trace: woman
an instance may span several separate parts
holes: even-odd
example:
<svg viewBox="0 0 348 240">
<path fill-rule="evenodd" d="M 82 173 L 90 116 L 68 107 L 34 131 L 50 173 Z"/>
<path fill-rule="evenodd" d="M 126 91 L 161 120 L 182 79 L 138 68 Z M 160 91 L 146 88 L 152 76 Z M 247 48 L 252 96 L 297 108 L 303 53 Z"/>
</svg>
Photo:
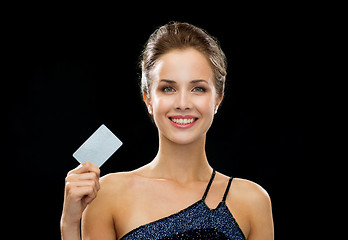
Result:
<svg viewBox="0 0 348 240">
<path fill-rule="evenodd" d="M 208 162 L 205 151 L 206 134 L 223 98 L 226 73 L 226 65 L 225 56 L 215 40 L 201 29 L 189 24 L 174 22 L 161 27 L 150 36 L 142 56 L 142 94 L 149 113 L 158 129 L 159 139 L 158 155 L 148 164 L 131 172 L 108 174 L 99 180 L 100 172 L 95 165 L 88 163 L 82 164 L 68 173 L 66 179 L 65 196 L 61 224 L 62 239 L 80 239 L 80 219 L 82 239 L 112 240 L 117 239 L 244 239 L 270 240 L 274 238 L 271 204 L 268 194 L 258 185 L 247 180 L 231 178 L 214 171 Z"/>
</svg>

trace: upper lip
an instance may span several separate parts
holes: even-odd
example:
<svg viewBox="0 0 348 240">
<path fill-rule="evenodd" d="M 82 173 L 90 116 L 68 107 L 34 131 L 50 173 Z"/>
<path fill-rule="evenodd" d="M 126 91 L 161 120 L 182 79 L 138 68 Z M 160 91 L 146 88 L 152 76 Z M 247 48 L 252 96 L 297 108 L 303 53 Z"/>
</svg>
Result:
<svg viewBox="0 0 348 240">
<path fill-rule="evenodd" d="M 195 116 L 191 115 L 171 115 L 173 116 L 169 116 L 169 118 L 176 119 L 199 119 Z"/>
</svg>

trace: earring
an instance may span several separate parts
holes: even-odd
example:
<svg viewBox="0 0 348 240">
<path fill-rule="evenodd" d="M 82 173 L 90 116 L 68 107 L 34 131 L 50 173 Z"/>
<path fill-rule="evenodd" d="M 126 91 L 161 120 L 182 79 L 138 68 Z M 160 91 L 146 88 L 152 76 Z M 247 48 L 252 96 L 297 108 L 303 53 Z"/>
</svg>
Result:
<svg viewBox="0 0 348 240">
<path fill-rule="evenodd" d="M 218 107 L 216 107 L 214 114 L 216 114 L 218 110 Z"/>
<path fill-rule="evenodd" d="M 150 115 L 152 115 L 152 111 L 149 105 L 148 107 L 148 111 Z"/>
</svg>

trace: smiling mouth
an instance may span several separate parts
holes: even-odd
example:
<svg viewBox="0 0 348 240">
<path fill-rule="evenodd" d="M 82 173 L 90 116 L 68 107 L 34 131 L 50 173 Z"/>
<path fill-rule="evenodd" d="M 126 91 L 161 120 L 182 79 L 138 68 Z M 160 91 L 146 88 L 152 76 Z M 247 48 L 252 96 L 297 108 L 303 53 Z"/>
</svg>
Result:
<svg viewBox="0 0 348 240">
<path fill-rule="evenodd" d="M 194 123 L 197 119 L 198 121 L 198 118 L 191 116 L 172 116 L 174 117 L 169 117 L 170 120 L 174 123 L 180 125 L 188 125 Z"/>
</svg>

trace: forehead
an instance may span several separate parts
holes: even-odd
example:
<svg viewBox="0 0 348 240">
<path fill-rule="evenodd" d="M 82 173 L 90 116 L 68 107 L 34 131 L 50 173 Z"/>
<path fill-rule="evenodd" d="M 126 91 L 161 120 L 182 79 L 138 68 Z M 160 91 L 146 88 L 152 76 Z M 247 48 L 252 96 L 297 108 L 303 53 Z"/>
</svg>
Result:
<svg viewBox="0 0 348 240">
<path fill-rule="evenodd" d="M 212 69 L 206 57 L 202 53 L 192 48 L 182 50 L 173 50 L 163 55 L 158 59 L 152 72 L 152 77 L 153 81 L 158 81 L 162 79 L 175 80 L 173 81 L 182 82 L 200 79 L 203 79 L 209 82 L 213 82 L 213 74 Z"/>
</svg>

